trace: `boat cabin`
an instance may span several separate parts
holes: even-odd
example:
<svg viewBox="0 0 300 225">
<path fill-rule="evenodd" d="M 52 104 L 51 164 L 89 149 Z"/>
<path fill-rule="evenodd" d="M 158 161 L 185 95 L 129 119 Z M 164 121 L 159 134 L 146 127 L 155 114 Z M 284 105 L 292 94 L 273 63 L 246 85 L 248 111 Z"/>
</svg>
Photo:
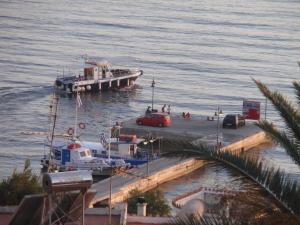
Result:
<svg viewBox="0 0 300 225">
<path fill-rule="evenodd" d="M 62 165 L 66 165 L 69 163 L 75 163 L 81 161 L 90 161 L 94 159 L 92 156 L 91 150 L 86 147 L 82 147 L 79 143 L 72 143 L 66 146 L 60 147 L 54 149 L 54 159 L 56 162 L 57 163 Z"/>
<path fill-rule="evenodd" d="M 138 150 L 137 144 L 144 140 L 142 139 L 137 139 L 136 135 L 125 135 L 121 134 L 118 138 L 110 138 L 110 149 L 112 157 L 114 156 L 118 156 L 124 158 L 130 158 L 137 154 L 137 148 Z M 81 145 L 86 147 L 92 150 L 92 155 L 98 157 L 100 156 L 103 157 L 109 154 L 108 150 L 109 152 L 108 146 L 104 146 L 104 145 L 100 143 L 92 142 L 80 141 Z"/>
<path fill-rule="evenodd" d="M 84 70 L 84 80 L 96 80 L 108 78 L 112 78 L 113 76 L 113 75 L 110 71 L 107 63 L 99 63 L 87 61 L 86 64 L 89 65 L 85 67 Z"/>
</svg>

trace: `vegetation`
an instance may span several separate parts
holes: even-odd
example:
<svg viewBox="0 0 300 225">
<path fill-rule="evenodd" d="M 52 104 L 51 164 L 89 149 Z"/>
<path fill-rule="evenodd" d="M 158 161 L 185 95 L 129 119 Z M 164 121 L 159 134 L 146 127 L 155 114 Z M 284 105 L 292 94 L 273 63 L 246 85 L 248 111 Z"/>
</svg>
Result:
<svg viewBox="0 0 300 225">
<path fill-rule="evenodd" d="M 135 189 L 131 191 L 130 190 L 129 196 L 127 201 L 128 203 L 128 212 L 134 214 L 137 212 L 137 208 L 138 198 L 140 197 L 144 197 L 145 201 L 147 204 L 147 215 L 158 216 L 170 216 L 171 214 L 171 209 L 163 195 L 163 193 L 157 189 L 144 193 L 142 193 L 136 189 Z"/>
<path fill-rule="evenodd" d="M 11 175 L 11 176 L 6 179 L 3 180 L 0 184 L 0 204 L 3 205 L 18 205 L 25 195 L 32 194 L 41 193 L 42 189 L 38 181 L 38 177 L 36 175 L 32 174 L 32 172 L 30 168 L 30 160 L 27 159 L 24 164 L 24 168 L 22 172 L 17 172 L 16 168 Z"/>
<path fill-rule="evenodd" d="M 226 218 L 225 216 L 221 218 L 216 218 L 212 216 L 208 217 L 204 217 L 192 216 L 191 217 L 179 218 L 175 218 L 170 222 L 169 222 L 164 225 L 247 225 L 250 223 L 241 223 L 237 221 L 235 221 L 231 219 Z"/>
<path fill-rule="evenodd" d="M 271 136 L 271 138 L 279 143 L 286 151 L 286 152 L 297 165 L 300 166 L 300 82 L 293 82 L 293 84 L 298 102 L 298 106 L 293 105 L 291 101 L 280 93 L 276 91 L 274 92 L 270 91 L 267 86 L 258 80 L 254 80 L 254 81 L 259 89 L 266 98 L 269 99 L 277 111 L 278 111 L 286 126 L 281 130 L 275 127 L 272 122 L 265 120 L 258 123 L 258 126 Z"/>
<path fill-rule="evenodd" d="M 216 151 L 213 147 L 202 145 L 197 146 L 190 143 L 186 143 L 185 141 L 175 141 L 173 144 L 174 150 L 167 151 L 162 155 L 169 157 L 194 157 L 202 159 L 203 157 L 207 159 L 220 161 L 226 165 L 238 170 L 251 179 L 257 183 L 267 191 L 285 208 L 290 212 L 294 214 L 300 215 L 300 188 L 299 184 L 295 181 L 291 181 L 286 174 L 279 170 L 275 170 L 271 168 L 264 167 L 261 161 L 253 161 L 247 157 L 238 154 L 234 154 L 222 151 Z"/>
<path fill-rule="evenodd" d="M 291 181 L 286 174 L 279 169 L 269 168 L 265 167 L 261 161 L 254 161 L 250 160 L 246 157 L 241 155 L 224 152 L 216 152 L 216 158 L 221 161 L 237 169 L 250 178 L 256 182 L 262 187 L 266 190 L 275 198 L 289 211 L 296 214 L 300 214 L 300 188 L 299 184 L 295 181 Z"/>
<path fill-rule="evenodd" d="M 205 216 L 201 218 L 202 217 L 194 217 L 176 218 L 173 219 L 169 222 L 163 225 L 268 225 L 272 224 L 273 225 L 277 224 L 280 225 L 284 224 L 295 225 L 299 224 L 299 222 L 294 220 L 292 221 L 287 214 L 274 214 L 270 217 L 266 218 L 262 220 L 258 219 L 255 222 L 251 220 L 250 221 L 245 218 L 243 220 L 239 220 L 231 218 L 228 218 L 224 216 L 218 217 L 212 215 L 208 217 Z"/>
</svg>

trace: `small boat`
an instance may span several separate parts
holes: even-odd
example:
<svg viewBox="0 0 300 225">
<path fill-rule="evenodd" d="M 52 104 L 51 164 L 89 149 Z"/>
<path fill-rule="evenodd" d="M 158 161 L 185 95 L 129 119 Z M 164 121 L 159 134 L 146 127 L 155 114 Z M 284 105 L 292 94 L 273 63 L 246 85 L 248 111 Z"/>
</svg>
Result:
<svg viewBox="0 0 300 225">
<path fill-rule="evenodd" d="M 76 141 L 72 141 L 68 144 L 57 144 L 53 145 L 52 150 L 53 155 L 50 160 L 46 156 L 41 160 L 41 164 L 45 170 L 50 166 L 52 170 L 61 171 L 88 170 L 92 171 L 92 175 L 101 175 L 106 176 L 110 175 L 115 172 L 121 170 L 125 170 L 131 167 L 130 163 L 126 163 L 123 159 L 102 158 L 98 157 L 93 157 L 90 149 Z"/>
<path fill-rule="evenodd" d="M 144 141 L 144 139 L 140 139 L 133 135 L 121 134 L 117 137 L 109 138 L 105 138 L 103 132 L 100 138 L 102 142 L 85 141 L 77 139 L 73 143 L 77 144 L 87 149 L 91 152 L 91 156 L 99 159 L 112 160 L 112 164 L 113 163 L 120 165 L 122 163 L 116 163 L 115 160 L 121 160 L 120 162 L 124 161 L 126 163 L 125 166 L 138 166 L 143 164 L 147 162 L 147 154 L 149 154 L 149 160 L 152 160 L 158 158 L 157 154 L 153 154 L 144 149 L 139 148 L 137 145 Z M 55 142 L 52 148 L 56 150 L 62 148 L 66 148 L 66 141 L 62 140 L 61 142 Z"/>
<path fill-rule="evenodd" d="M 148 159 L 147 157 L 149 153 L 149 160 L 152 160 L 158 158 L 158 156 L 154 154 L 151 154 L 147 151 L 138 147 L 138 144 L 144 141 L 144 139 L 139 139 L 134 135 L 120 134 L 118 137 L 105 139 L 106 138 L 101 137 L 102 143 L 98 142 L 80 141 L 79 143 L 83 146 L 88 147 L 91 151 L 93 156 L 99 158 L 111 159 L 116 160 L 123 160 L 127 163 L 134 167 L 147 163 Z"/>
<path fill-rule="evenodd" d="M 109 90 L 128 90 L 133 87 L 134 83 L 137 78 L 143 74 L 143 71 L 138 69 L 133 69 L 113 68 L 107 61 L 103 60 L 98 62 L 89 60 L 85 56 L 85 65 L 83 69 L 83 75 L 73 76 L 67 76 L 57 77 L 55 84 L 56 88 L 64 91 L 69 93 L 80 92 L 97 92 Z"/>
</svg>

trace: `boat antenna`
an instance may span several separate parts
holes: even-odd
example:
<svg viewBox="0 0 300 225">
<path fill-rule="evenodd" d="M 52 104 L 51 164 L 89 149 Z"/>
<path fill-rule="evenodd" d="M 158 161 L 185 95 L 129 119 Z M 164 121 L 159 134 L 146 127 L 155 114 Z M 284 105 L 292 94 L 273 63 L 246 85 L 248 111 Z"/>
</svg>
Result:
<svg viewBox="0 0 300 225">
<path fill-rule="evenodd" d="M 53 117 L 53 121 L 50 134 L 50 141 L 49 158 L 49 164 L 47 173 L 48 172 L 49 172 L 51 168 L 52 164 L 52 157 L 53 147 L 54 135 L 56 123 L 57 117 L 58 103 L 59 99 L 57 95 L 53 91 L 52 102 L 50 106 L 50 118 Z"/>
</svg>

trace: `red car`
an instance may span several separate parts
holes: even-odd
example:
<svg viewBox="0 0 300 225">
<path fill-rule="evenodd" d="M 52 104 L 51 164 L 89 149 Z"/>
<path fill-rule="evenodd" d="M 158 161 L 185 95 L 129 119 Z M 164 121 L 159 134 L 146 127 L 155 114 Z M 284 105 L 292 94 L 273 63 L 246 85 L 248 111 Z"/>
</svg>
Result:
<svg viewBox="0 0 300 225">
<path fill-rule="evenodd" d="M 170 126 L 171 124 L 171 119 L 169 115 L 164 113 L 146 113 L 145 116 L 138 117 L 136 121 L 137 124 L 139 125 L 156 126 L 161 127 Z"/>
</svg>

